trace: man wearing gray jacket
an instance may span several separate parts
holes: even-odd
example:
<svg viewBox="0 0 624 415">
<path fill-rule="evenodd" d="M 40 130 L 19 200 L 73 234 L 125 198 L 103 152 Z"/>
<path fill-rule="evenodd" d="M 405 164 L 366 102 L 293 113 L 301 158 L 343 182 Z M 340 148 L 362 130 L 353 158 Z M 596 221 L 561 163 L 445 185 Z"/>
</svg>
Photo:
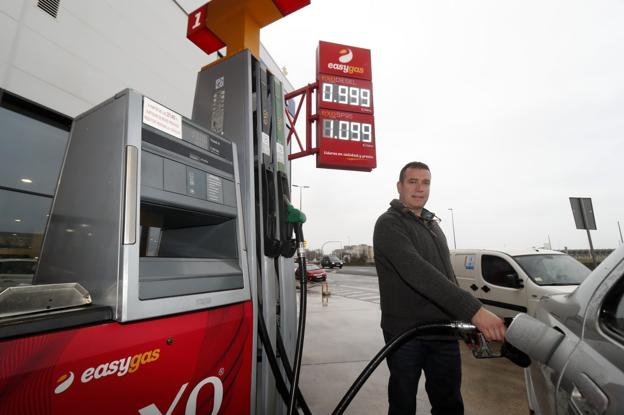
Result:
<svg viewBox="0 0 624 415">
<path fill-rule="evenodd" d="M 450 263 L 450 256 L 445 236 L 437 223 L 435 215 L 424 208 L 429 196 L 431 177 L 429 166 L 420 162 L 410 162 L 401 170 L 397 187 L 400 199 L 392 201 L 388 210 L 377 219 L 373 237 L 375 260 L 380 287 L 381 325 L 386 342 L 406 330 L 417 325 L 456 320 L 471 322 L 490 340 L 500 341 L 504 339 L 505 328 L 502 320 L 482 307 L 481 303 L 470 294 L 459 288 Z M 423 371 L 426 379 L 425 387 L 432 407 L 432 414 L 448 415 L 463 414 L 463 403 L 461 395 L 461 365 L 458 341 L 454 336 L 430 335 L 412 338 L 398 347 L 387 359 L 390 375 L 388 389 L 389 415 L 407 414 L 412 415 L 416 413 L 416 394 L 420 376 Z"/>
</svg>

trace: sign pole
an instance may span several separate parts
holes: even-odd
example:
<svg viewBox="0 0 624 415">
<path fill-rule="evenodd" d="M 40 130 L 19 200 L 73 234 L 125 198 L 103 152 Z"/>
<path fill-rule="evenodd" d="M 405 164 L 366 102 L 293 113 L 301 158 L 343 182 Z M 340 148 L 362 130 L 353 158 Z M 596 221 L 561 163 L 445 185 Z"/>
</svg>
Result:
<svg viewBox="0 0 624 415">
<path fill-rule="evenodd" d="M 590 248 L 590 256 L 591 256 L 594 268 L 594 270 L 597 266 L 597 264 L 594 252 L 590 231 L 588 229 L 586 230 L 589 242 Z"/>
<path fill-rule="evenodd" d="M 594 270 L 597 266 L 596 258 L 594 252 L 593 245 L 592 241 L 588 224 L 587 214 L 586 209 L 582 208 L 581 211 L 585 225 L 585 227 L 587 234 L 589 242 L 590 250 L 590 254 L 594 268 Z"/>
<path fill-rule="evenodd" d="M 577 229 L 586 229 L 590 247 L 590 255 L 595 269 L 597 264 L 590 233 L 590 229 L 596 230 L 597 228 L 595 220 L 593 206 L 590 198 L 569 197 L 570 201 L 575 223 Z"/>
</svg>

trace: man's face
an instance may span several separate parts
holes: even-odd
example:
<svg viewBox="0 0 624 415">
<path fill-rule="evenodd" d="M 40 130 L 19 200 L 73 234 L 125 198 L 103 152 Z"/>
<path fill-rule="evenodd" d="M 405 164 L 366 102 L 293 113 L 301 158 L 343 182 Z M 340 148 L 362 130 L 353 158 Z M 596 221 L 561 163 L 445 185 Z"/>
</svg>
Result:
<svg viewBox="0 0 624 415">
<path fill-rule="evenodd" d="M 429 171 L 425 169 L 409 168 L 405 172 L 403 181 L 397 183 L 397 189 L 400 196 L 399 198 L 402 203 L 419 215 L 428 200 L 430 189 L 431 175 Z"/>
</svg>

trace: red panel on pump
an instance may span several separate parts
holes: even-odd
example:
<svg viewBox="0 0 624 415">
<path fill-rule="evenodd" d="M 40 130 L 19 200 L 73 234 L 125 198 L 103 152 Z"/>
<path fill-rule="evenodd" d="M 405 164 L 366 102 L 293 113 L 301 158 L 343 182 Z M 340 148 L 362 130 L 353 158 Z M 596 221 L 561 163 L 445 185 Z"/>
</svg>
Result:
<svg viewBox="0 0 624 415">
<path fill-rule="evenodd" d="M 214 53 L 227 45 L 209 29 L 206 25 L 207 4 L 192 12 L 188 17 L 187 30 L 187 38 L 197 45 L 201 49 L 208 54 Z"/>
<path fill-rule="evenodd" d="M 252 337 L 252 303 L 247 302 L 175 316 L 127 324 L 109 323 L 9 340 L 0 341 L 0 413 L 5 414 L 165 414 L 190 414 L 216 413 L 241 414 L 250 412 Z"/>
</svg>

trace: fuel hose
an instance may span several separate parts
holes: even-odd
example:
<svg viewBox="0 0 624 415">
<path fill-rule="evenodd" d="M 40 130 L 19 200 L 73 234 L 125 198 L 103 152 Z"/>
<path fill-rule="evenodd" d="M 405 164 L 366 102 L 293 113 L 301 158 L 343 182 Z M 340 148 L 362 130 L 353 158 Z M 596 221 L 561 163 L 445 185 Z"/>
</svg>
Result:
<svg viewBox="0 0 624 415">
<path fill-rule="evenodd" d="M 287 414 L 292 415 L 295 410 L 295 393 L 298 387 L 301 365 L 305 329 L 307 301 L 307 272 L 302 225 L 306 219 L 304 214 L 290 205 L 289 204 L 287 220 L 294 225 L 295 235 L 298 248 L 297 253 L 300 265 L 300 305 L 297 334 L 294 359 L 293 364 L 293 378 L 291 383 L 291 387 Z"/>
<path fill-rule="evenodd" d="M 289 392 L 286 385 L 279 367 L 277 359 L 272 346 L 264 318 L 262 314 L 262 307 L 260 306 L 258 311 L 259 335 L 265 351 L 270 366 L 276 380 L 276 386 L 277 390 L 285 404 L 289 403 Z M 288 361 L 279 331 L 277 335 L 278 344 L 277 345 L 286 375 L 292 385 L 292 370 Z M 296 394 L 297 400 L 304 414 L 305 415 L 311 415 L 310 410 L 297 385 Z"/>
<path fill-rule="evenodd" d="M 302 225 L 299 223 L 295 225 L 295 231 L 297 242 L 299 246 L 297 251 L 300 264 L 300 304 L 298 325 L 294 359 L 293 364 L 293 377 L 291 385 L 290 395 L 287 414 L 292 415 L 295 409 L 295 392 L 298 387 L 301 365 L 304 339 L 307 305 L 307 271 L 305 254 L 303 246 L 303 238 Z"/>
</svg>

